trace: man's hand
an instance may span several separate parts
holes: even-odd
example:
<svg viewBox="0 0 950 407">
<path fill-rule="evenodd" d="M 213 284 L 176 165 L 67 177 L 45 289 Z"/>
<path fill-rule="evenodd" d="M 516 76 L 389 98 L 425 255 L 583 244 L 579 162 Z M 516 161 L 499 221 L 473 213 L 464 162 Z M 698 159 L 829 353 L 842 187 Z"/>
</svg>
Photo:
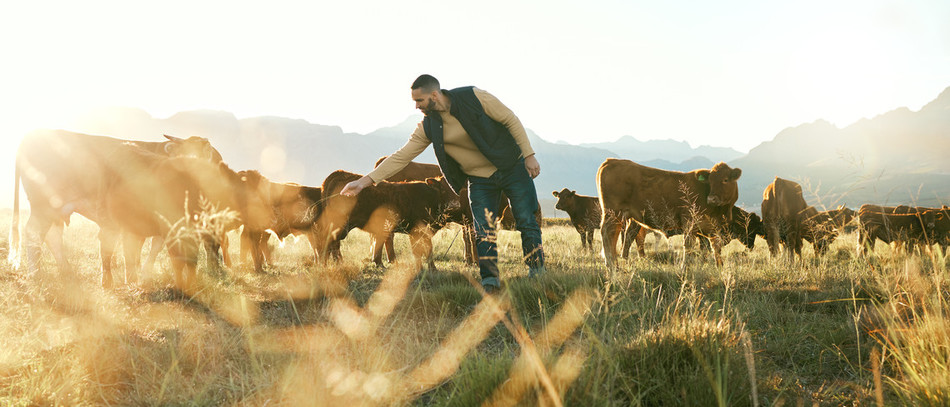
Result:
<svg viewBox="0 0 950 407">
<path fill-rule="evenodd" d="M 374 184 L 373 180 L 367 176 L 360 177 L 360 179 L 350 182 L 344 186 L 339 195 L 348 196 L 354 196 L 358 194 L 363 189 Z"/>
<path fill-rule="evenodd" d="M 540 173 L 540 165 L 534 154 L 525 158 L 525 166 L 530 177 L 535 179 Z"/>
</svg>

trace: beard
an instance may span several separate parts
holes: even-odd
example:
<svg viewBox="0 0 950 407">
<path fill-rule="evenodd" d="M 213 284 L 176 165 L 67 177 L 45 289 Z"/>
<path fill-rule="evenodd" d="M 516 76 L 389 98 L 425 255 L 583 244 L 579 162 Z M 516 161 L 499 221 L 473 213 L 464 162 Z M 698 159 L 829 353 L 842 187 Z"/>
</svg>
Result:
<svg viewBox="0 0 950 407">
<path fill-rule="evenodd" d="M 434 100 L 430 98 L 427 105 L 421 109 L 424 115 L 428 116 L 434 114 L 438 114 L 438 112 L 434 109 L 436 109 L 436 105 Z"/>
</svg>

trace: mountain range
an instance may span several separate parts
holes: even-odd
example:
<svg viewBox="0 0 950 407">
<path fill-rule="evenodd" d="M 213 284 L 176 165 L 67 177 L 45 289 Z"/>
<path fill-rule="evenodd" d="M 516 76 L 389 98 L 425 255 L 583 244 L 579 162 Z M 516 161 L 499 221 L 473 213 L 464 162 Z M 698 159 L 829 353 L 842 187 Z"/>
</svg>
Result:
<svg viewBox="0 0 950 407">
<path fill-rule="evenodd" d="M 938 205 L 950 203 L 950 87 L 934 100 L 916 112 L 901 108 L 840 128 L 821 120 L 786 129 L 744 154 L 731 148 L 708 146 L 692 147 L 686 142 L 670 140 L 641 141 L 631 136 L 625 136 L 613 142 L 573 145 L 546 141 L 529 129 L 529 137 L 542 165 L 542 174 L 535 180 L 545 216 L 567 216 L 562 212 L 554 210 L 552 191 L 568 187 L 581 194 L 596 195 L 595 175 L 599 165 L 608 157 L 627 158 L 652 167 L 681 171 L 710 167 L 721 160 L 743 169 L 738 205 L 751 210 L 758 210 L 763 189 L 777 176 L 801 183 L 810 204 L 829 207 L 842 203 L 854 208 L 863 203 Z M 239 119 L 229 112 L 202 110 L 181 112 L 164 119 L 155 118 L 142 110 L 130 108 L 101 109 L 84 117 L 76 126 L 78 131 L 130 139 L 159 140 L 164 133 L 184 137 L 195 135 L 207 137 L 233 169 L 256 169 L 275 181 L 320 185 L 327 174 L 339 168 L 359 173 L 369 173 L 378 158 L 393 152 L 403 145 L 422 117 L 414 116 L 401 123 L 365 134 L 346 133 L 340 127 L 310 123 L 305 120 L 268 116 Z M 434 163 L 433 149 L 428 149 L 416 161 Z"/>
</svg>

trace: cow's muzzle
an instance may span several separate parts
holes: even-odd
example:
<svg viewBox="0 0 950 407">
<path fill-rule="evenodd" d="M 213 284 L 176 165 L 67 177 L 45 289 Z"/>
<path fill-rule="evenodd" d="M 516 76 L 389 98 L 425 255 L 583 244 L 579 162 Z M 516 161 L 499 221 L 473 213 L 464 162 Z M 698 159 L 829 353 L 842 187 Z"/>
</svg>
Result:
<svg viewBox="0 0 950 407">
<path fill-rule="evenodd" d="M 717 196 L 709 196 L 707 199 L 707 203 L 712 206 L 718 206 L 723 204 L 722 200 Z"/>
</svg>

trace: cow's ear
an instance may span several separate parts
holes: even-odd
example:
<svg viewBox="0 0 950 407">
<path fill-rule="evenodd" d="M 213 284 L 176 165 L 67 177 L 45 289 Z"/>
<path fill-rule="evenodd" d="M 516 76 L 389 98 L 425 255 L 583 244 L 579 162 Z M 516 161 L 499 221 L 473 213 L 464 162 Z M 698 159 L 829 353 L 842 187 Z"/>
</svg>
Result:
<svg viewBox="0 0 950 407">
<path fill-rule="evenodd" d="M 559 196 L 559 192 L 557 191 L 552 191 L 552 195 L 555 197 L 558 197 Z"/>
<path fill-rule="evenodd" d="M 183 139 L 173 136 L 165 134 L 163 134 L 164 137 L 169 140 L 179 142 L 183 140 Z"/>
<path fill-rule="evenodd" d="M 576 195 L 576 190 L 572 190 L 570 191 L 572 195 Z"/>
<path fill-rule="evenodd" d="M 704 183 L 708 183 L 708 180 L 710 172 L 709 170 L 698 170 L 695 175 L 696 175 L 697 180 Z"/>
<path fill-rule="evenodd" d="M 733 168 L 730 174 L 730 178 L 733 180 L 735 180 L 739 179 L 742 173 L 742 170 L 739 168 Z"/>
<path fill-rule="evenodd" d="M 439 180 L 436 178 L 426 178 L 426 184 L 433 187 L 438 187 L 439 185 Z"/>
</svg>

